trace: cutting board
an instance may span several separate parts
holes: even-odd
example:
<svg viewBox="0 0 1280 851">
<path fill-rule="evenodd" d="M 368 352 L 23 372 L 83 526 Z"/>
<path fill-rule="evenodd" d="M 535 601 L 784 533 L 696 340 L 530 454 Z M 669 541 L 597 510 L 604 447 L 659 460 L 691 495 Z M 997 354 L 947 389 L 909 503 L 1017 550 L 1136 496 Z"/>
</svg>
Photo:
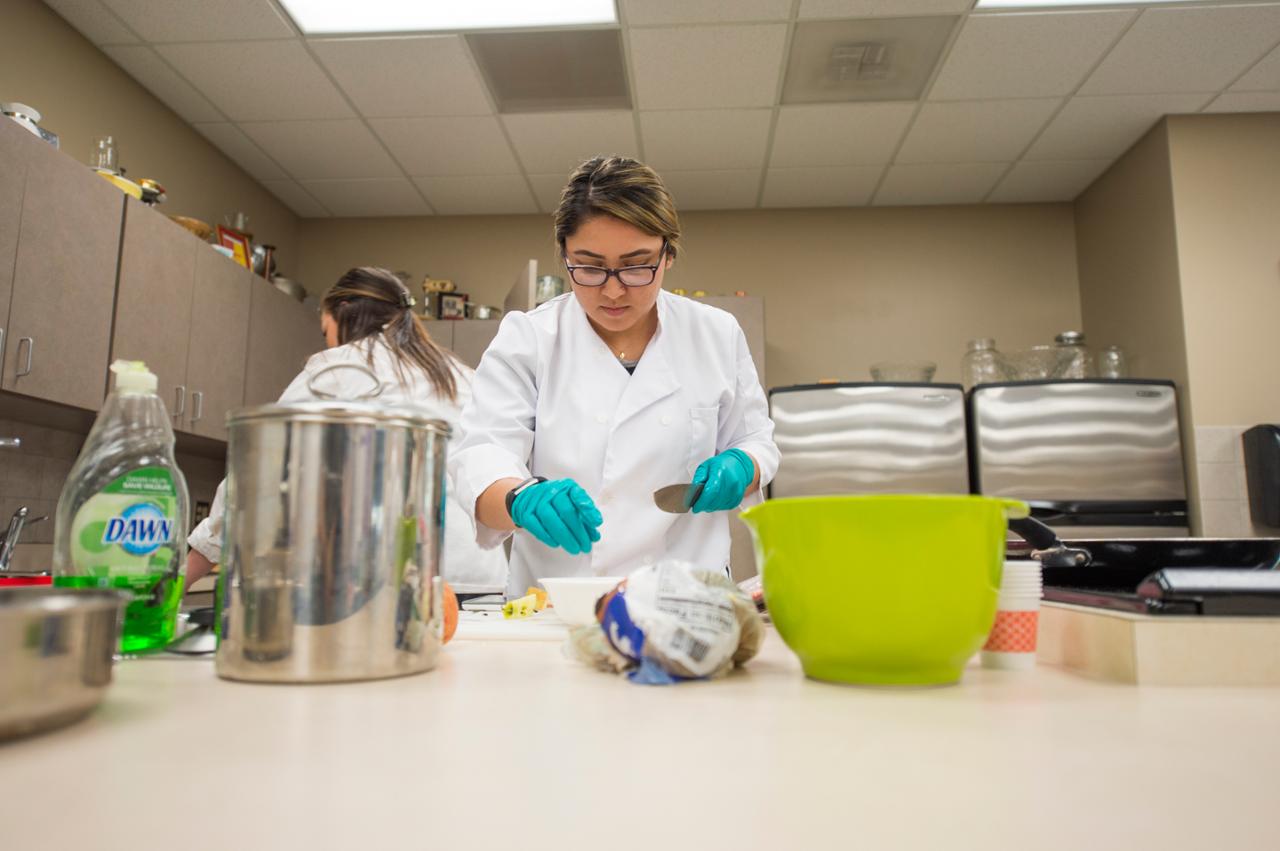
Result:
<svg viewBox="0 0 1280 851">
<path fill-rule="evenodd" d="M 1048 602 L 1044 602 L 1039 617 L 1037 662 L 1062 667 L 1094 678 L 1141 685 L 1280 686 L 1280 618 L 1261 617 L 1152 616 Z"/>
<path fill-rule="evenodd" d="M 458 628 L 454 640 L 562 641 L 567 637 L 569 629 L 552 611 L 539 612 L 526 618 L 504 619 L 500 611 L 465 611 L 460 611 Z"/>
</svg>

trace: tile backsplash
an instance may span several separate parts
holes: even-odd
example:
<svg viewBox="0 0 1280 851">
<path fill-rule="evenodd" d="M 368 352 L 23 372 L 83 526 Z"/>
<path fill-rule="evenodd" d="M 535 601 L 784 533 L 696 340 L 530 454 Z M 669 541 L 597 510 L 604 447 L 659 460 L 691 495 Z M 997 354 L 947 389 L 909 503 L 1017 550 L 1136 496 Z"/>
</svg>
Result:
<svg viewBox="0 0 1280 851">
<path fill-rule="evenodd" d="M 1242 439 L 1243 432 L 1252 426 L 1195 426 L 1196 465 L 1199 482 L 1199 503 L 1201 522 L 1201 534 L 1210 537 L 1269 537 L 1280 536 L 1280 529 L 1253 523 L 1249 507 Z"/>
<path fill-rule="evenodd" d="M 53 516 L 60 493 L 87 434 L 15 421 L 0 419 L 0 437 L 15 437 L 21 439 L 21 448 L 0 450 L 0 527 L 7 526 L 9 518 L 22 505 L 28 506 L 32 517 L 49 516 L 47 520 L 32 524 L 24 531 L 21 540 L 24 544 L 52 544 L 54 528 Z M 193 511 L 197 502 L 211 502 L 217 485 L 224 475 L 225 461 L 178 452 L 177 461 L 187 480 Z"/>
</svg>

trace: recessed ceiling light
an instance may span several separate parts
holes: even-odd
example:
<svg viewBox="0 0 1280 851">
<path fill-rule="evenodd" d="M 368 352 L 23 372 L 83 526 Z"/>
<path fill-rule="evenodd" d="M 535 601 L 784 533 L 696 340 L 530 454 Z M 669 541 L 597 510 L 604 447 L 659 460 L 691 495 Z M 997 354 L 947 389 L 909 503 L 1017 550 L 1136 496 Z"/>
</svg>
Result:
<svg viewBox="0 0 1280 851">
<path fill-rule="evenodd" d="M 550 3 L 525 0 L 468 0 L 464 2 L 408 2 L 402 0 L 281 0 L 282 5 L 304 34 L 420 32 L 501 29 L 611 24 L 617 21 L 614 0 L 558 0 Z"/>
<path fill-rule="evenodd" d="M 1161 4 L 1166 5 L 1179 3 L 1196 2 L 1196 0 L 978 0 L 975 9 L 1014 9 L 1069 6 L 1126 5 L 1152 5 Z"/>
</svg>

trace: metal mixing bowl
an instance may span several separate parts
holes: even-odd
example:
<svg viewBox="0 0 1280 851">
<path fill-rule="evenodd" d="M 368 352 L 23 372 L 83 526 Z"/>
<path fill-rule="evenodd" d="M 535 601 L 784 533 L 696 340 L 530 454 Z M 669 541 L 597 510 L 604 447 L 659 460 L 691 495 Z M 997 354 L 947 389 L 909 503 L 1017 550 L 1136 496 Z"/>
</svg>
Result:
<svg viewBox="0 0 1280 851">
<path fill-rule="evenodd" d="M 113 657 L 119 638 L 120 619 L 128 597 L 110 590 L 33 587 L 0 589 L 0 709 L 0 740 L 69 724 L 87 715 L 98 703 L 111 680 Z"/>
</svg>

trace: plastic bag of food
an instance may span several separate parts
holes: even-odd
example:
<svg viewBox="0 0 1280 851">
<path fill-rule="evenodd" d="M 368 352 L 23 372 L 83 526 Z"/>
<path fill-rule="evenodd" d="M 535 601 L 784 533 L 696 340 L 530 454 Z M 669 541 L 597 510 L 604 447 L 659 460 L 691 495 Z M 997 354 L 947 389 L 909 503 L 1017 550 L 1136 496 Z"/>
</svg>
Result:
<svg viewBox="0 0 1280 851">
<path fill-rule="evenodd" d="M 763 639 L 763 624 L 751 600 L 720 572 L 700 570 L 682 561 L 668 560 L 636 570 L 597 604 L 598 626 L 581 627 L 571 635 L 571 646 L 576 657 L 603 670 L 626 671 L 633 682 L 663 685 L 689 679 L 718 677 L 755 656 Z"/>
</svg>

